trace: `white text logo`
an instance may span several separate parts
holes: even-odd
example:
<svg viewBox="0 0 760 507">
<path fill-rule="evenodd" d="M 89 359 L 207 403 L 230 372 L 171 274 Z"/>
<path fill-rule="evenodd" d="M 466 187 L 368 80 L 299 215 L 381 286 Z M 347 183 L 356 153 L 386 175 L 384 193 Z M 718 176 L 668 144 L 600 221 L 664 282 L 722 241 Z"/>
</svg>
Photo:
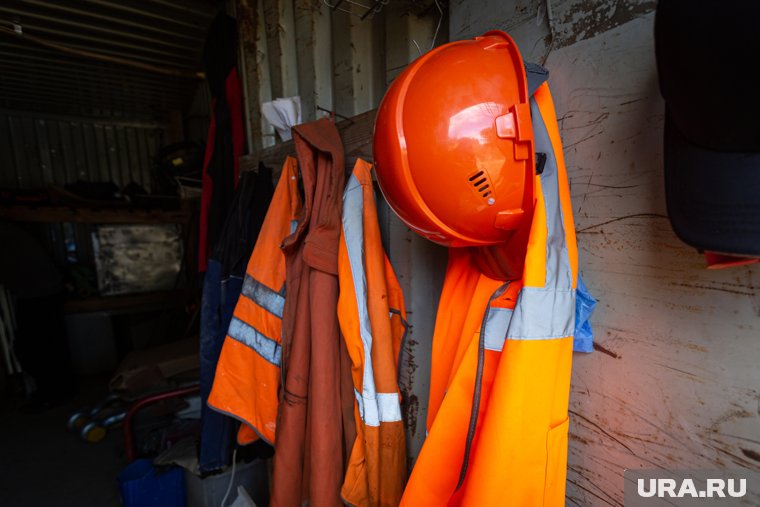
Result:
<svg viewBox="0 0 760 507">
<path fill-rule="evenodd" d="M 674 479 L 669 478 L 649 479 L 637 478 L 637 491 L 639 496 L 645 498 L 657 497 L 662 498 L 666 497 L 675 498 L 724 498 L 728 497 L 739 498 L 746 495 L 746 479 L 714 479 L 706 478 L 705 483 L 705 489 L 699 490 L 692 479 L 684 479 L 679 483 Z"/>
</svg>

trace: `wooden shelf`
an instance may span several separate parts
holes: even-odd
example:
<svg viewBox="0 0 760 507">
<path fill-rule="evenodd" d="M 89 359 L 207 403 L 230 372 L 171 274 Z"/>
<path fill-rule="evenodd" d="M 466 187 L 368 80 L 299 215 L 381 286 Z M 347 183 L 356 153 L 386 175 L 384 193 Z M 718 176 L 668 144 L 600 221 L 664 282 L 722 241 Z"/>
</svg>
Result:
<svg viewBox="0 0 760 507">
<path fill-rule="evenodd" d="M 134 294 L 107 296 L 99 296 L 80 299 L 68 299 L 64 305 L 64 312 L 68 314 L 80 313 L 103 312 L 133 311 L 141 309 L 160 309 L 175 306 L 180 306 L 186 303 L 188 299 L 188 292 L 184 290 L 174 290 L 172 291 L 164 291 Z"/>
<path fill-rule="evenodd" d="M 64 222 L 111 224 L 142 224 L 175 223 L 185 224 L 189 222 L 192 213 L 187 209 L 167 211 L 161 210 L 144 210 L 124 208 L 104 208 L 49 206 L 15 206 L 0 206 L 0 220 L 47 223 Z"/>
</svg>

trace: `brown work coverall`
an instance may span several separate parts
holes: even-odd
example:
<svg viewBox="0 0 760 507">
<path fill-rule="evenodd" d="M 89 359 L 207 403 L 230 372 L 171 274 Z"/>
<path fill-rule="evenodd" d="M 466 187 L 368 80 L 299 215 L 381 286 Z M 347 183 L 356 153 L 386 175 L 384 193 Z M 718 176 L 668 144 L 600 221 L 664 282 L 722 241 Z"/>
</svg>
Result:
<svg viewBox="0 0 760 507">
<path fill-rule="evenodd" d="M 286 301 L 283 314 L 282 369 L 283 381 L 275 442 L 274 472 L 271 505 L 277 507 L 298 507 L 302 505 L 333 507 L 343 505 L 340 495 L 347 455 L 355 438 L 353 411 L 354 396 L 350 372 L 350 360 L 340 335 L 337 313 L 338 291 L 338 255 L 341 224 L 342 196 L 346 180 L 343 147 L 337 130 L 332 122 L 323 119 L 294 127 L 293 135 L 303 183 L 304 205 L 294 233 L 285 239 L 282 246 L 286 259 Z"/>
</svg>

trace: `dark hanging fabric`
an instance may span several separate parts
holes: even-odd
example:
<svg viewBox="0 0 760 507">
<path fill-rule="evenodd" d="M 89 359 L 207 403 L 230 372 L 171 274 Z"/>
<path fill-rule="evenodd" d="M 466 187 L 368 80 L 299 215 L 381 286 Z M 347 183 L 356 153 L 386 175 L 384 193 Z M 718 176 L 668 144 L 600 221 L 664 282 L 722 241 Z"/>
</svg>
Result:
<svg viewBox="0 0 760 507">
<path fill-rule="evenodd" d="M 202 189 L 199 240 L 199 271 L 205 271 L 210 250 L 217 241 L 237 184 L 239 169 L 239 159 L 244 150 L 243 108 L 242 91 L 236 66 L 237 56 L 237 29 L 235 20 L 223 13 L 219 13 L 211 24 L 204 49 L 204 64 L 212 99 L 210 124 L 207 141 L 202 177 Z"/>
<path fill-rule="evenodd" d="M 260 162 L 257 173 L 243 173 L 236 196 L 226 220 L 221 238 L 216 244 L 210 257 L 221 262 L 223 267 L 222 278 L 237 277 L 242 278 L 245 274 L 246 267 L 273 196 L 274 189 L 272 170 Z M 238 199 L 243 200 L 239 204 Z"/>
<path fill-rule="evenodd" d="M 246 264 L 252 252 L 274 192 L 271 170 L 261 165 L 258 172 L 243 173 L 231 203 L 229 211 L 209 260 L 204 280 L 201 311 L 200 359 L 202 408 L 199 468 L 201 473 L 213 472 L 231 464 L 231 453 L 238 424 L 235 419 L 209 409 L 206 403 L 212 386 L 221 349 L 242 287 Z"/>
</svg>

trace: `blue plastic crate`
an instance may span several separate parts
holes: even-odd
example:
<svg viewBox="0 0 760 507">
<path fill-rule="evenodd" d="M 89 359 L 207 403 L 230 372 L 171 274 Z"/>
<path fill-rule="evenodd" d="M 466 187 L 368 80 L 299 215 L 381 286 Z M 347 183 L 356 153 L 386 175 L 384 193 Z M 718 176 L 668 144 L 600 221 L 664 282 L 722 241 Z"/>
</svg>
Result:
<svg viewBox="0 0 760 507">
<path fill-rule="evenodd" d="M 181 468 L 175 467 L 159 471 L 153 465 L 151 459 L 138 459 L 131 463 L 119 473 L 117 478 L 120 488 L 123 503 L 125 507 L 186 507 L 186 496 L 184 474 Z"/>
</svg>

